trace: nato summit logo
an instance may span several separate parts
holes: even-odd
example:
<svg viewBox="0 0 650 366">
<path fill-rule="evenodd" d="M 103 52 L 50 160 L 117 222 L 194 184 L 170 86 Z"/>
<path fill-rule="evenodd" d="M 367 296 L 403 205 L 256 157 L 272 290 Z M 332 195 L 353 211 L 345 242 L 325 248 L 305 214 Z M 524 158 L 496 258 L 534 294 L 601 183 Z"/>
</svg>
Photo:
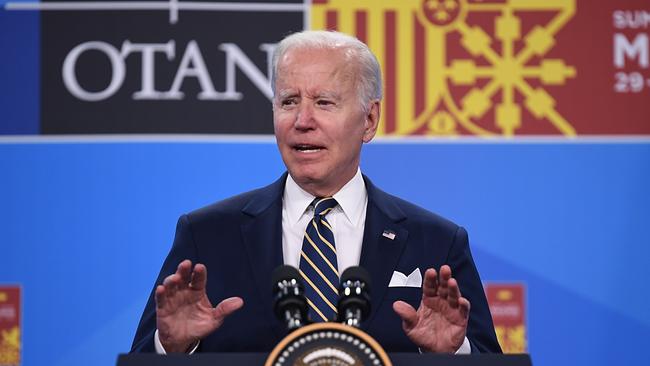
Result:
<svg viewBox="0 0 650 366">
<path fill-rule="evenodd" d="M 304 6 L 302 2 L 277 3 L 152 1 L 90 1 L 66 2 L 47 1 L 6 3 L 6 11 L 39 11 L 41 30 L 40 62 L 41 78 L 41 132 L 48 134 L 139 133 L 192 133 L 271 134 L 273 130 L 271 117 L 270 60 L 277 41 L 287 34 L 304 28 Z"/>
<path fill-rule="evenodd" d="M 576 130 L 557 108 L 558 102 L 550 90 L 554 87 L 564 85 L 576 77 L 576 67 L 567 63 L 563 58 L 549 55 L 557 42 L 558 35 L 576 12 L 575 0 L 557 1 L 536 0 L 514 1 L 466 0 L 411 0 L 375 3 L 371 0 L 349 1 L 314 1 L 312 28 L 336 29 L 354 34 L 367 41 L 379 58 L 386 80 L 386 97 L 382 109 L 383 124 L 379 134 L 392 135 L 445 135 L 512 136 L 526 131 L 532 125 L 543 123 L 548 134 L 576 135 Z"/>
<path fill-rule="evenodd" d="M 229 134 L 273 134 L 269 62 L 277 41 L 288 34 L 303 29 L 335 30 L 354 35 L 368 44 L 378 58 L 383 71 L 385 93 L 378 136 L 468 136 L 511 138 L 522 136 L 551 136 L 570 139 L 582 135 L 600 136 L 649 135 L 647 98 L 650 93 L 648 0 L 631 0 L 624 2 L 592 2 L 579 8 L 576 0 L 416 0 L 382 1 L 369 0 L 217 1 L 145 1 L 5 2 L 3 17 L 23 10 L 40 13 L 40 132 L 47 134 L 202 133 Z"/>
</svg>

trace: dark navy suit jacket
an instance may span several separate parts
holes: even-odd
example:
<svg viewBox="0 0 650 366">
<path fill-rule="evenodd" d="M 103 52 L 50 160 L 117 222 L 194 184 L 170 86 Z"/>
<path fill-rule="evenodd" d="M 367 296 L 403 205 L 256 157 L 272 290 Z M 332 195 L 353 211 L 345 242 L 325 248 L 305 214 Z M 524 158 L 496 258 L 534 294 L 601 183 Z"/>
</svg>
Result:
<svg viewBox="0 0 650 366">
<path fill-rule="evenodd" d="M 200 209 L 180 217 L 173 246 L 160 271 L 157 284 L 175 271 L 178 264 L 185 259 L 205 264 L 208 270 L 207 293 L 213 305 L 230 296 L 241 296 L 244 301 L 244 307 L 230 316 L 219 329 L 201 341 L 199 350 L 203 352 L 269 352 L 287 333 L 283 324 L 273 314 L 271 271 L 283 264 L 281 215 L 283 194 L 286 174 L 269 186 L 233 197 Z M 437 268 L 449 263 L 463 295 L 472 303 L 467 334 L 473 352 L 500 352 L 481 282 L 470 252 L 466 231 L 452 222 L 380 190 L 364 177 L 368 195 L 368 202 L 360 265 L 369 271 L 372 283 L 371 300 L 372 309 L 368 319 L 362 324 L 362 328 L 378 341 L 388 352 L 417 352 L 418 348 L 404 335 L 400 319 L 391 308 L 395 300 L 405 300 L 417 309 L 422 295 L 421 288 L 388 288 L 393 272 L 398 271 L 408 275 L 417 267 L 423 272 L 428 268 Z M 132 345 L 132 352 L 155 352 L 153 338 L 156 327 L 155 305 L 152 292 L 143 314 Z M 386 229 L 396 234 L 393 240 L 382 235 Z"/>
</svg>

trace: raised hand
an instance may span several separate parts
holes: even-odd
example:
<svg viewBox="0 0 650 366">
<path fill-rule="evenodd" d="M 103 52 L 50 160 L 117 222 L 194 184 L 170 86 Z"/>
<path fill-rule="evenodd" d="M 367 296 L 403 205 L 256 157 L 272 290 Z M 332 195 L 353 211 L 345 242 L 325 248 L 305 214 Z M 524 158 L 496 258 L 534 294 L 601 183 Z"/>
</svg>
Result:
<svg viewBox="0 0 650 366">
<path fill-rule="evenodd" d="M 452 276 L 451 269 L 447 264 L 441 267 L 439 276 L 435 269 L 428 269 L 425 273 L 422 300 L 417 311 L 410 305 L 402 301 L 396 301 L 393 305 L 393 309 L 402 319 L 403 330 L 409 338 L 423 351 L 443 353 L 455 353 L 462 344 L 465 338 L 470 308 L 470 302 L 462 296 L 457 282 Z"/>
<path fill-rule="evenodd" d="M 159 338 L 166 352 L 185 352 L 195 343 L 220 327 L 226 317 L 243 306 L 243 300 L 238 297 L 227 298 L 214 307 L 206 295 L 207 269 L 203 264 L 196 264 L 192 270 L 192 264 L 190 260 L 184 260 L 179 264 L 175 273 L 165 278 L 162 284 L 156 287 L 155 293 L 157 324 Z"/>
</svg>

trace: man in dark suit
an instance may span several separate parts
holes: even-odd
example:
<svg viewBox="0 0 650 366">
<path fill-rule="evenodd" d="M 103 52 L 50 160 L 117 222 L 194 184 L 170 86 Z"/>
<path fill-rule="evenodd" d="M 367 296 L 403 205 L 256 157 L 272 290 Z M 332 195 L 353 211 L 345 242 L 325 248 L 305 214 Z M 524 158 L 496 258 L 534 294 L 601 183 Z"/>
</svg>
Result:
<svg viewBox="0 0 650 366">
<path fill-rule="evenodd" d="M 272 312 L 270 273 L 277 265 L 288 264 L 301 268 L 301 274 L 327 304 L 324 288 L 319 289 L 302 270 L 312 267 L 333 290 L 325 275 L 305 256 L 305 246 L 313 243 L 305 229 L 315 218 L 314 198 L 334 198 L 335 206 L 326 213 L 324 225 L 332 231 L 334 245 L 317 233 L 332 248 L 334 257 L 329 261 L 320 254 L 336 275 L 352 265 L 359 265 L 369 270 L 372 281 L 372 312 L 362 327 L 389 351 L 461 352 L 500 352 L 478 273 L 472 259 L 465 230 L 438 216 L 380 190 L 361 174 L 359 167 L 361 146 L 374 138 L 379 120 L 382 91 L 379 64 L 366 45 L 354 38 L 335 32 L 306 31 L 289 36 L 279 44 L 274 55 L 272 76 L 274 125 L 277 143 L 288 173 L 269 186 L 225 200 L 183 216 L 179 219 L 174 244 L 164 264 L 135 336 L 132 351 L 180 352 L 269 351 L 287 333 Z M 327 320 L 315 300 L 309 303 L 311 309 Z"/>
</svg>

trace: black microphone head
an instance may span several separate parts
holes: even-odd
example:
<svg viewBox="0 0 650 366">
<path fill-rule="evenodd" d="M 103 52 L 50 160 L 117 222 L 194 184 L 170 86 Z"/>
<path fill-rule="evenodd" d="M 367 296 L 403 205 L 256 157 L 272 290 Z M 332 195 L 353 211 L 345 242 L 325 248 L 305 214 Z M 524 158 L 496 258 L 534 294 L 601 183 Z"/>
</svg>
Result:
<svg viewBox="0 0 650 366">
<path fill-rule="evenodd" d="M 339 298 L 338 309 L 339 319 L 343 320 L 351 314 L 359 314 L 354 316 L 357 324 L 366 319 L 369 314 L 371 309 L 370 298 L 370 275 L 364 268 L 356 266 L 345 270 L 341 276 L 341 283 L 339 291 Z"/>
<path fill-rule="evenodd" d="M 272 273 L 272 281 L 274 300 L 274 310 L 276 315 L 282 320 L 285 315 L 286 311 L 298 311 L 305 320 L 307 317 L 307 303 L 304 294 L 304 290 L 300 275 L 297 269 L 291 266 L 283 265 L 275 269 Z"/>
<path fill-rule="evenodd" d="M 340 279 L 342 284 L 343 283 L 350 280 L 353 281 L 359 281 L 365 284 L 366 291 L 370 292 L 371 284 L 370 274 L 363 268 L 359 266 L 354 266 L 346 269 L 342 274 Z"/>
<path fill-rule="evenodd" d="M 271 276 L 272 284 L 274 287 L 280 282 L 284 280 L 289 280 L 294 279 L 298 280 L 300 277 L 298 270 L 294 267 L 287 265 L 283 265 L 274 269 Z"/>
</svg>

